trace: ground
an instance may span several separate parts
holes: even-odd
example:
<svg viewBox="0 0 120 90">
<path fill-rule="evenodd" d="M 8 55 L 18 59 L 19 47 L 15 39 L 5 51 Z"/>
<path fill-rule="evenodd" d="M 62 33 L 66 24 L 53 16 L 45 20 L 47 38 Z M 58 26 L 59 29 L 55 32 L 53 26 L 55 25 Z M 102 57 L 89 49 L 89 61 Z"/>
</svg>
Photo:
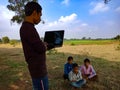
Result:
<svg viewBox="0 0 120 90">
<path fill-rule="evenodd" d="M 76 62 L 80 65 L 83 64 L 83 61 L 86 57 L 91 59 L 91 63 L 92 63 L 99 77 L 99 82 L 89 82 L 86 87 L 77 90 L 120 90 L 120 51 L 118 50 L 116 50 L 116 48 L 118 44 L 115 44 L 111 43 L 113 44 L 97 45 L 65 45 L 61 48 L 57 48 L 56 51 L 58 52 L 47 52 L 47 63 L 49 80 L 49 84 L 50 90 L 73 90 L 69 84 L 69 82 L 64 82 L 63 78 L 62 77 L 63 73 L 63 69 L 64 63 L 65 63 L 68 56 L 70 55 L 74 57 L 74 62 Z M 21 45 L 18 45 L 14 47 L 12 45 L 8 45 L 0 44 L 0 90 L 32 90 L 31 80 L 29 74 L 27 67 L 27 65 L 24 60 L 24 57 Z"/>
</svg>

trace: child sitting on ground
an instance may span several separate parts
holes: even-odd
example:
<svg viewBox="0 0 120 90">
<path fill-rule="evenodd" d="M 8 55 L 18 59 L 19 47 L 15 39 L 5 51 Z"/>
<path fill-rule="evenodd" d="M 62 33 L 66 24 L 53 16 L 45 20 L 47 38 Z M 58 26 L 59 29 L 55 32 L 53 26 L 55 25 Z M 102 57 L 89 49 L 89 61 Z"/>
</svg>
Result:
<svg viewBox="0 0 120 90">
<path fill-rule="evenodd" d="M 82 73 L 83 78 L 84 78 L 88 80 L 97 80 L 97 76 L 95 71 L 93 67 L 90 63 L 90 61 L 87 57 L 84 61 L 84 65 L 81 66 L 80 69 Z"/>
<path fill-rule="evenodd" d="M 76 88 L 79 88 L 83 86 L 84 84 L 85 86 L 86 80 L 83 79 L 81 74 L 81 70 L 80 72 L 78 64 L 74 63 L 73 65 L 73 69 L 72 70 L 69 74 L 69 79 L 71 83 L 72 86 Z"/>
<path fill-rule="evenodd" d="M 68 75 L 71 70 L 72 70 L 73 58 L 72 56 L 69 56 L 67 60 L 67 62 L 64 66 L 64 75 L 63 76 L 64 80 L 68 79 L 69 81 Z"/>
</svg>

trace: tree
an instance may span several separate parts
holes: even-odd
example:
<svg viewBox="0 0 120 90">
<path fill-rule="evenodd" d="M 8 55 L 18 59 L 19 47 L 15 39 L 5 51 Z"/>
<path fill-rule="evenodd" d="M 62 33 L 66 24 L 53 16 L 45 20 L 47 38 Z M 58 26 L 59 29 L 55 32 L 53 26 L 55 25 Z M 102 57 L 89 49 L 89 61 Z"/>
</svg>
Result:
<svg viewBox="0 0 120 90">
<path fill-rule="evenodd" d="M 25 4 L 30 1 L 38 2 L 38 0 L 8 0 L 9 4 L 8 6 L 7 4 L 7 8 L 11 11 L 15 12 L 15 14 L 12 18 L 11 20 L 13 23 L 16 22 L 19 24 L 23 21 L 25 16 L 24 9 Z M 107 4 L 110 0 L 105 0 L 103 1 Z M 43 24 L 46 22 L 42 21 Z"/>
<path fill-rule="evenodd" d="M 2 37 L 2 42 L 5 44 L 10 42 L 10 39 L 6 36 L 4 37 Z"/>
<path fill-rule="evenodd" d="M 19 25 L 24 19 L 25 15 L 24 11 L 24 7 L 26 3 L 32 1 L 36 2 L 39 0 L 9 0 L 7 1 L 11 4 L 7 5 L 7 8 L 11 11 L 15 12 L 15 14 L 12 18 L 11 21 L 13 22 L 17 22 Z"/>
<path fill-rule="evenodd" d="M 82 40 L 86 40 L 86 37 L 83 37 Z"/>
<path fill-rule="evenodd" d="M 0 43 L 2 43 L 2 39 L 0 39 Z"/>
<path fill-rule="evenodd" d="M 88 40 L 91 40 L 91 37 L 89 37 Z"/>
<path fill-rule="evenodd" d="M 118 36 L 114 37 L 115 38 L 113 39 L 120 40 L 120 35 L 116 35 Z"/>
</svg>

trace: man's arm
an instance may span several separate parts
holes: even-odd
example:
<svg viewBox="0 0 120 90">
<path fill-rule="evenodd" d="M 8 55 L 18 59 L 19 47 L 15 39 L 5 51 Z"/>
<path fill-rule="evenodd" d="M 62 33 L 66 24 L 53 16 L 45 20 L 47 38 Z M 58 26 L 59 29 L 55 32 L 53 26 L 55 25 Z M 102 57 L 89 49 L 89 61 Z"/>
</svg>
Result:
<svg viewBox="0 0 120 90">
<path fill-rule="evenodd" d="M 45 47 L 45 45 L 40 38 L 38 34 L 35 30 L 30 30 L 28 34 L 26 36 L 27 40 L 26 41 L 31 45 L 29 46 L 33 47 L 33 51 L 34 50 L 38 53 L 43 53 L 47 50 L 46 49 L 47 44 Z"/>
</svg>

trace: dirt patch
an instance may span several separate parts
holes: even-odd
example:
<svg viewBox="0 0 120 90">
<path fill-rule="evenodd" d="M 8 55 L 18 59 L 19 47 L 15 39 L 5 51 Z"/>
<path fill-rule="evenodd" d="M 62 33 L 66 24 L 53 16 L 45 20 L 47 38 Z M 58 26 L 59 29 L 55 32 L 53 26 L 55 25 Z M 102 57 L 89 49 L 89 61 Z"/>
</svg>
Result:
<svg viewBox="0 0 120 90">
<path fill-rule="evenodd" d="M 112 61 L 120 61 L 120 50 L 116 50 L 117 44 L 111 44 L 107 45 L 80 45 L 72 46 L 64 45 L 63 47 L 59 48 L 57 48 L 58 52 L 70 53 L 73 54 L 86 55 L 98 57 L 106 59 Z"/>
</svg>

